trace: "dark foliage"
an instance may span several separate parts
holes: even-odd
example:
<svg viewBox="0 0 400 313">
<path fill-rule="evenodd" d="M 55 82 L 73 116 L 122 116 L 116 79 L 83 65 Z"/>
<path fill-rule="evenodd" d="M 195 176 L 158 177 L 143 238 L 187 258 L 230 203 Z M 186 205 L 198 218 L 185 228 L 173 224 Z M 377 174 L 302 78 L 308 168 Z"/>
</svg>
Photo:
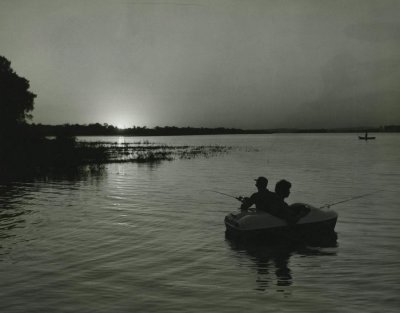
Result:
<svg viewBox="0 0 400 313">
<path fill-rule="evenodd" d="M 33 110 L 35 94 L 29 91 L 30 86 L 28 80 L 16 74 L 11 67 L 11 62 L 3 56 L 0 56 L 0 137 L 5 137 L 6 133 L 12 131 L 19 124 L 23 123 L 32 116 L 28 114 Z"/>
</svg>

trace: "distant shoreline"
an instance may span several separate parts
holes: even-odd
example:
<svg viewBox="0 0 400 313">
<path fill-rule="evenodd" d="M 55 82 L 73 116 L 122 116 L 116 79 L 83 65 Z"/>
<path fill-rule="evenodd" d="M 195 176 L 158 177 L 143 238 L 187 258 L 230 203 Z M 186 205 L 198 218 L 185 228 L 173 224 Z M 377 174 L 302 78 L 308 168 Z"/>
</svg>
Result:
<svg viewBox="0 0 400 313">
<path fill-rule="evenodd" d="M 367 131 L 371 133 L 395 133 L 400 132 L 400 125 L 390 125 L 378 127 L 339 128 L 335 129 L 324 128 L 310 129 L 283 128 L 277 129 L 260 129 L 248 130 L 232 128 L 224 128 L 220 127 L 216 128 L 177 127 L 173 126 L 147 128 L 146 126 L 142 127 L 136 127 L 120 129 L 112 125 L 95 123 L 87 125 L 73 124 L 53 125 L 33 124 L 29 124 L 25 126 L 33 133 L 44 136 L 170 136 L 193 135 L 212 135 L 235 134 L 265 134 L 288 133 L 364 133 Z"/>
</svg>

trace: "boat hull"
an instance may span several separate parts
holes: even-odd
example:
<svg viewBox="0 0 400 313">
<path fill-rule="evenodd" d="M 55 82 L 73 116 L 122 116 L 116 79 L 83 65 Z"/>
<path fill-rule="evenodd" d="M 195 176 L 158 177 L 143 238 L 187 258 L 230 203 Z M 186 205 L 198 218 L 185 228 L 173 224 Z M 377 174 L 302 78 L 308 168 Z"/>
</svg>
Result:
<svg viewBox="0 0 400 313">
<path fill-rule="evenodd" d="M 231 239 L 247 239 L 264 241 L 269 242 L 287 240 L 293 241 L 316 240 L 324 239 L 328 238 L 336 240 L 336 233 L 334 231 L 338 216 L 336 212 L 332 211 L 323 211 L 306 204 L 295 204 L 304 206 L 309 209 L 309 213 L 303 217 L 294 225 L 289 225 L 283 220 L 266 213 L 251 212 L 231 213 L 225 217 L 226 232 L 226 236 Z"/>
<path fill-rule="evenodd" d="M 373 140 L 377 137 L 367 137 L 359 136 L 358 138 L 361 140 Z"/>
</svg>

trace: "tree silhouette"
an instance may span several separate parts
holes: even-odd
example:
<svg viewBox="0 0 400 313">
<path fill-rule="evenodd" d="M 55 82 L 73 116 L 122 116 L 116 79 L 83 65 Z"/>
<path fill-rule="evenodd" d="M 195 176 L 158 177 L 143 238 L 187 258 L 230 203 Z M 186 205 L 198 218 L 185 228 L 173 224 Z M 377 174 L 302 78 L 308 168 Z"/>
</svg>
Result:
<svg viewBox="0 0 400 313">
<path fill-rule="evenodd" d="M 29 112 L 33 110 L 35 94 L 29 91 L 30 86 L 28 80 L 16 74 L 14 70 L 11 67 L 11 62 L 6 58 L 0 55 L 0 132 L 4 135 L 4 131 L 11 130 L 19 124 L 25 123 L 27 119 L 31 118 Z"/>
</svg>

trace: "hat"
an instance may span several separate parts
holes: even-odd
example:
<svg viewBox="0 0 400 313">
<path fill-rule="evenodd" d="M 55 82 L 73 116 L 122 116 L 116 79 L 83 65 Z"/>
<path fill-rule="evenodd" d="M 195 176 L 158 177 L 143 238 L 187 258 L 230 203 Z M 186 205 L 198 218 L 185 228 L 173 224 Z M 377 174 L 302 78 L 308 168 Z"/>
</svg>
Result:
<svg viewBox="0 0 400 313">
<path fill-rule="evenodd" d="M 258 177 L 258 178 L 254 180 L 258 183 L 259 183 L 267 185 L 268 183 L 268 179 L 264 177 Z"/>
</svg>

